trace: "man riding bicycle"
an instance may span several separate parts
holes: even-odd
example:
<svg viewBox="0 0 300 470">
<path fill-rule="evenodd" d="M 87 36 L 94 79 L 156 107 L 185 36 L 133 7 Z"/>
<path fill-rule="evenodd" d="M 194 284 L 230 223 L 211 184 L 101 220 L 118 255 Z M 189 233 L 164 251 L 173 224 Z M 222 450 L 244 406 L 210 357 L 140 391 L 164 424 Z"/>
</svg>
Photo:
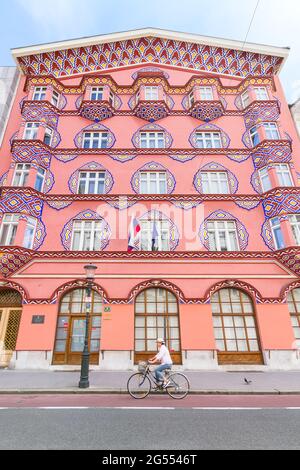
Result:
<svg viewBox="0 0 300 470">
<path fill-rule="evenodd" d="M 167 385 L 167 380 L 162 373 L 163 370 L 167 369 L 171 369 L 173 363 L 168 349 L 165 345 L 164 339 L 160 338 L 159 337 L 156 341 L 157 345 L 159 349 L 158 353 L 152 358 L 151 358 L 147 361 L 152 364 L 159 362 L 161 363 L 154 371 L 157 382 L 163 386 L 164 389 Z"/>
</svg>

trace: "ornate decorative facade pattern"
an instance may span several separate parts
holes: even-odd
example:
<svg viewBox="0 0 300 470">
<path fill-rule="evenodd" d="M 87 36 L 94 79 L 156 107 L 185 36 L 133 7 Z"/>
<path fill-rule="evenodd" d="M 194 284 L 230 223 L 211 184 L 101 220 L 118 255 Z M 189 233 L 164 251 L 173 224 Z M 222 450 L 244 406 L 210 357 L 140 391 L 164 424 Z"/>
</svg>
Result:
<svg viewBox="0 0 300 470">
<path fill-rule="evenodd" d="M 91 172 L 100 171 L 105 172 L 104 189 L 104 195 L 110 192 L 113 186 L 114 182 L 113 178 L 110 172 L 102 165 L 96 162 L 91 162 L 85 164 L 73 173 L 70 178 L 68 182 L 69 190 L 70 188 L 71 193 L 76 194 L 78 193 L 78 187 L 80 172 L 86 171 Z"/>
<path fill-rule="evenodd" d="M 226 157 L 233 161 L 238 162 L 236 163 L 241 163 L 247 160 L 250 156 L 250 154 L 236 153 L 230 153 L 232 154 L 227 154 Z"/>
<path fill-rule="evenodd" d="M 109 118 L 113 116 L 113 110 L 109 104 L 102 101 L 97 102 L 93 101 L 83 101 L 80 108 L 80 113 L 83 118 L 93 121 L 97 122 L 102 121 Z"/>
<path fill-rule="evenodd" d="M 131 179 L 131 186 L 134 192 L 138 194 L 140 193 L 140 172 L 145 171 L 164 171 L 166 174 L 167 194 L 169 194 L 173 192 L 175 188 L 176 182 L 174 175 L 166 168 L 162 165 L 158 163 L 154 162 L 149 162 L 151 163 L 146 164 L 134 173 Z"/>
<path fill-rule="evenodd" d="M 208 232 L 207 223 L 212 220 L 226 220 L 235 221 L 236 227 L 239 243 L 239 247 L 242 252 L 247 249 L 249 235 L 244 225 L 234 216 L 228 212 L 221 210 L 217 210 L 210 214 L 204 221 L 200 226 L 199 235 L 202 245 L 208 250 L 210 250 L 209 243 L 209 237 Z"/>
<path fill-rule="evenodd" d="M 262 121 L 271 121 L 273 122 L 278 120 L 280 111 L 277 102 L 271 101 L 258 101 L 260 102 L 255 101 L 255 102 L 248 106 L 247 111 L 244 115 L 244 120 L 246 129 L 249 129 L 256 124 Z"/>
<path fill-rule="evenodd" d="M 19 141 L 14 143 L 12 151 L 12 154 L 14 161 L 24 163 L 34 163 L 45 168 L 49 168 L 51 160 L 53 153 L 45 145 L 40 142 Z"/>
<path fill-rule="evenodd" d="M 21 193 L 17 193 L 14 191 L 8 191 L 2 195 L 0 202 L 0 213 L 15 213 L 31 215 L 33 217 L 40 218 L 42 213 L 43 207 L 43 201 L 39 198 L 29 192 L 24 191 Z"/>
<path fill-rule="evenodd" d="M 266 141 L 254 150 L 251 154 L 255 168 L 259 169 L 273 162 L 278 163 L 283 163 L 291 161 L 291 146 L 287 142 L 283 141 Z"/>
<path fill-rule="evenodd" d="M 273 237 L 270 221 L 268 220 L 266 220 L 263 224 L 261 230 L 261 236 L 264 241 L 264 242 L 269 249 L 273 251 L 276 250 L 276 249 Z"/>
<path fill-rule="evenodd" d="M 232 172 L 222 165 L 218 163 L 214 162 L 210 162 L 201 167 L 197 172 L 194 177 L 193 182 L 195 188 L 199 193 L 203 193 L 203 188 L 201 174 L 203 172 L 211 171 L 212 172 L 217 171 L 226 172 L 227 174 L 230 192 L 232 194 L 236 193 L 238 189 L 238 181 L 234 174 Z"/>
<path fill-rule="evenodd" d="M 23 106 L 22 111 L 22 116 L 25 121 L 32 121 L 44 123 L 52 128 L 56 129 L 58 125 L 58 116 L 56 112 L 54 107 L 47 102 L 43 101 L 39 102 L 40 101 L 26 101 Z"/>
<path fill-rule="evenodd" d="M 112 207 L 113 207 L 118 210 L 122 210 L 127 209 L 131 207 L 137 203 L 137 201 L 127 199 L 129 198 L 125 196 L 119 196 L 118 199 L 107 200 L 106 202 Z"/>
<path fill-rule="evenodd" d="M 274 57 L 266 55 L 180 41 L 155 37 L 144 37 L 114 42 L 56 51 L 21 57 L 17 58 L 25 75 L 53 75 L 57 77 L 96 71 L 119 67 L 144 63 L 160 63 L 175 66 L 244 77 L 251 75 L 271 75 L 277 72 L 282 61 L 282 57 Z"/>
<path fill-rule="evenodd" d="M 46 236 L 46 229 L 44 224 L 41 219 L 38 219 L 35 233 L 34 241 L 32 249 L 34 250 L 38 250 L 42 245 Z"/>
<path fill-rule="evenodd" d="M 29 250 L 23 249 L 17 249 L 13 252 L 6 252 L 2 251 L 0 254 L 0 272 L 3 277 L 8 277 L 23 266 L 32 258 L 32 254 Z M 22 294 L 23 302 L 26 296 Z"/>
<path fill-rule="evenodd" d="M 9 172 L 10 171 L 5 172 L 0 178 L 0 187 L 2 187 L 6 185 L 7 183 L 7 179 Z"/>
<path fill-rule="evenodd" d="M 300 212 L 300 194 L 294 193 L 289 193 L 281 191 L 276 191 L 271 194 L 265 199 L 263 201 L 263 206 L 266 218 L 270 218 L 284 214 L 291 214 Z"/>
<path fill-rule="evenodd" d="M 157 67 L 145 67 L 138 70 L 138 71 L 133 73 L 131 77 L 132 77 L 133 80 L 136 80 L 138 78 L 138 74 L 143 74 L 147 73 L 154 74 L 159 74 L 163 75 L 166 79 L 169 79 L 169 74 L 165 71 Z"/>
<path fill-rule="evenodd" d="M 76 220 L 102 220 L 102 225 L 100 237 L 100 249 L 102 250 L 108 245 L 111 234 L 110 228 L 107 222 L 97 213 L 91 210 L 86 210 L 79 213 L 66 223 L 61 233 L 61 240 L 63 247 L 67 250 L 71 250 L 73 223 Z"/>
<path fill-rule="evenodd" d="M 173 153 L 175 154 L 170 154 L 169 157 L 174 160 L 179 162 L 184 163 L 191 160 L 195 158 L 197 156 L 194 154 L 187 154 L 181 153 L 183 154 L 179 154 Z"/>
<path fill-rule="evenodd" d="M 47 201 L 47 204 L 49 207 L 59 211 L 60 210 L 61 210 L 68 207 L 73 203 L 71 202 L 60 200 L 55 200 L 53 201 Z"/>
<path fill-rule="evenodd" d="M 140 133 L 143 132 L 164 132 L 165 146 L 164 148 L 170 148 L 172 144 L 173 140 L 172 136 L 171 135 L 166 129 L 161 126 L 157 124 L 148 124 L 139 128 L 134 134 L 132 138 L 132 143 L 134 147 L 139 148 L 141 147 L 140 142 Z"/>
<path fill-rule="evenodd" d="M 76 135 L 74 139 L 75 146 L 78 148 L 82 148 L 83 146 L 83 141 L 84 133 L 87 132 L 103 132 L 107 133 L 107 147 L 105 148 L 110 148 L 114 145 L 115 141 L 116 140 L 114 135 L 107 127 L 102 124 L 93 124 L 84 128 L 78 133 Z"/>
<path fill-rule="evenodd" d="M 186 200 L 174 200 L 172 199 L 170 200 L 175 207 L 185 210 L 189 210 L 194 208 L 201 204 L 201 201 L 197 201 L 191 200 L 190 201 Z"/>
<path fill-rule="evenodd" d="M 260 203 L 260 201 L 250 201 L 236 200 L 234 201 L 237 206 L 247 210 L 251 210 L 257 207 Z"/>
<path fill-rule="evenodd" d="M 197 101 L 193 106 L 190 111 L 191 116 L 196 119 L 204 121 L 209 122 L 216 119 L 220 117 L 224 114 L 224 109 L 222 103 L 218 101 Z"/>
<path fill-rule="evenodd" d="M 260 179 L 258 170 L 255 170 L 252 174 L 250 180 L 250 182 L 253 188 L 257 193 L 261 194 L 263 193 L 263 189 L 262 188 Z"/>
<path fill-rule="evenodd" d="M 137 155 L 123 154 L 125 155 L 119 154 L 115 154 L 117 155 L 111 154 L 108 156 L 114 160 L 121 162 L 119 163 L 124 163 L 128 161 L 132 160 L 137 157 L 135 156 Z"/>
<path fill-rule="evenodd" d="M 197 127 L 191 134 L 189 138 L 189 142 L 193 147 L 197 148 L 197 133 L 202 132 L 216 132 L 220 133 L 221 140 L 222 144 L 222 148 L 228 148 L 230 144 L 230 139 L 227 133 L 224 132 L 221 128 L 216 125 L 210 123 L 208 124 L 203 124 Z M 207 153 L 207 148 L 206 151 Z"/>
</svg>

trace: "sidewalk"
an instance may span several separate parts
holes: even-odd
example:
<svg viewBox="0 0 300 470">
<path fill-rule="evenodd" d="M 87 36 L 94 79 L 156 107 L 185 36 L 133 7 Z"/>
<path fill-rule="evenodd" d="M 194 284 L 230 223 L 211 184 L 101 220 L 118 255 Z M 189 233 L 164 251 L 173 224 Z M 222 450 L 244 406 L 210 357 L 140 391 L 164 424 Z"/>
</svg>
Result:
<svg viewBox="0 0 300 470">
<path fill-rule="evenodd" d="M 80 371 L 45 371 L 25 370 L 19 371 L 6 369 L 0 371 L 0 394 L 9 393 L 127 393 L 126 387 L 127 381 L 133 371 L 90 371 L 90 388 L 85 390 L 77 388 L 80 375 Z M 207 394 L 300 394 L 300 371 L 248 372 L 201 371 L 183 371 L 190 381 L 192 393 Z M 244 382 L 245 377 L 253 382 L 248 385 Z"/>
</svg>

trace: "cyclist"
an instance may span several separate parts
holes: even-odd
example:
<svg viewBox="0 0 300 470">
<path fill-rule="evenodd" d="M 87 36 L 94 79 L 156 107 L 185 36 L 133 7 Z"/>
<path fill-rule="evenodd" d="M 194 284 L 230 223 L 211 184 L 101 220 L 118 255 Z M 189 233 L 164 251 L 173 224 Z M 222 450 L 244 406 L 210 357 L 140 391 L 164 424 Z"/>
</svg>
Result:
<svg viewBox="0 0 300 470">
<path fill-rule="evenodd" d="M 167 380 L 162 373 L 163 370 L 167 369 L 171 369 L 173 363 L 168 349 L 165 345 L 164 339 L 160 338 L 157 338 L 156 342 L 159 349 L 158 353 L 152 358 L 151 358 L 147 361 L 152 364 L 159 362 L 161 363 L 154 371 L 156 379 L 159 385 L 162 385 L 164 389 L 167 385 Z"/>
</svg>

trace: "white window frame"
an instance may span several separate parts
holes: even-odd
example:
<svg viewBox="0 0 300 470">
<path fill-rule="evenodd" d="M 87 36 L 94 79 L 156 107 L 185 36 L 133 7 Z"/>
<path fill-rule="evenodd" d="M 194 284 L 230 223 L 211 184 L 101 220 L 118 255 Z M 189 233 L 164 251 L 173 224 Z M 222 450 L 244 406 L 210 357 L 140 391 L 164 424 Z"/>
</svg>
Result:
<svg viewBox="0 0 300 470">
<path fill-rule="evenodd" d="M 244 109 L 248 106 L 249 106 L 250 102 L 250 97 L 248 92 L 247 90 L 245 91 L 241 94 L 241 99 L 242 105 Z"/>
<path fill-rule="evenodd" d="M 254 147 L 260 143 L 261 141 L 260 135 L 258 131 L 258 127 L 257 126 L 253 126 L 249 131 L 251 142 L 253 146 Z M 255 142 L 255 137 L 257 137 L 257 142 Z"/>
<path fill-rule="evenodd" d="M 254 87 L 255 96 L 257 101 L 262 101 L 269 100 L 268 91 L 267 93 L 267 88 L 263 86 L 258 86 Z"/>
<path fill-rule="evenodd" d="M 116 106 L 115 105 L 115 96 L 114 94 L 110 89 L 109 94 L 109 102 L 112 107 Z"/>
<path fill-rule="evenodd" d="M 275 164 L 275 168 L 277 177 L 278 178 L 279 186 L 286 187 L 290 187 L 294 186 L 293 180 L 290 169 L 289 164 L 283 163 L 281 164 Z"/>
<path fill-rule="evenodd" d="M 46 95 L 47 91 L 47 87 L 41 86 L 36 86 L 34 89 L 33 95 L 32 98 L 34 101 L 41 101 L 45 100 Z"/>
<path fill-rule="evenodd" d="M 33 217 L 29 217 L 27 221 L 27 222 L 24 235 L 23 243 L 23 247 L 28 249 L 32 249 L 33 246 L 36 229 L 37 224 L 37 220 Z"/>
<path fill-rule="evenodd" d="M 4 246 L 13 246 L 14 244 L 15 239 L 19 221 L 20 214 L 11 214 L 5 213 L 7 214 L 4 214 L 1 222 L 0 231 L 0 243 Z M 4 228 L 8 226 L 8 228 L 6 232 L 5 238 L 2 242 L 2 240 L 4 229 Z"/>
<path fill-rule="evenodd" d="M 96 131 L 98 132 L 85 132 L 84 131 L 82 144 L 83 146 L 82 148 L 92 149 L 99 148 L 107 148 L 108 140 L 108 132 L 100 132 Z M 85 144 L 87 141 L 89 145 L 86 148 Z M 97 147 L 94 146 L 94 141 L 97 145 Z M 106 146 L 101 144 L 106 143 Z M 88 138 L 87 135 L 91 135 Z"/>
<path fill-rule="evenodd" d="M 165 148 L 165 136 L 164 132 L 158 131 L 153 131 L 155 132 L 148 131 L 150 132 L 140 132 L 140 148 Z M 154 145 L 150 145 L 152 141 L 153 143 L 154 141 Z M 161 142 L 164 145 L 160 145 Z M 141 145 L 144 144 L 146 145 Z"/>
<path fill-rule="evenodd" d="M 37 139 L 38 132 L 40 124 L 41 123 L 35 122 L 27 122 L 24 129 L 23 139 L 26 140 L 33 140 Z"/>
<path fill-rule="evenodd" d="M 45 182 L 46 170 L 44 168 L 40 167 L 37 170 L 37 172 L 35 182 L 35 189 L 41 192 L 43 191 Z M 37 184 L 37 183 L 40 179 L 42 181 L 40 189 L 38 189 Z"/>
<path fill-rule="evenodd" d="M 209 242 L 209 247 L 210 251 L 236 251 L 240 251 L 239 241 L 237 231 L 236 222 L 233 220 L 209 220 L 207 223 L 207 229 L 209 240 L 210 240 L 210 232 L 213 234 L 216 248 L 217 249 L 213 250 L 210 246 L 210 241 Z M 221 243 L 220 232 L 224 232 L 226 241 L 226 250 L 221 250 Z M 236 247 L 232 245 L 231 239 L 230 237 L 230 233 L 234 233 L 236 242 Z M 228 225 L 234 223 L 234 228 Z M 220 227 L 219 224 L 224 224 L 224 227 Z M 213 227 L 209 227 L 210 224 L 213 224 Z"/>
<path fill-rule="evenodd" d="M 277 124 L 273 122 L 266 122 L 262 123 L 264 129 L 265 137 L 268 140 L 278 140 L 280 139 L 280 135 Z M 271 132 L 271 136 L 266 135 Z M 276 137 L 275 135 L 276 133 Z"/>
<path fill-rule="evenodd" d="M 144 219 L 140 219 L 141 235 L 141 251 L 152 251 L 152 243 L 153 227 L 155 223 L 158 234 L 157 238 L 158 246 L 157 251 L 170 251 L 170 222 L 166 219 L 150 219 L 152 220 Z M 146 248 L 143 244 L 144 240 L 147 245 Z"/>
<path fill-rule="evenodd" d="M 167 194 L 167 176 L 166 171 L 140 171 L 140 194 Z M 151 187 L 154 182 L 156 188 L 154 192 L 152 190 L 151 192 Z M 143 191 L 143 183 L 146 183 L 147 189 L 146 187 L 146 191 Z M 161 191 L 161 183 L 164 184 L 164 191 Z"/>
<path fill-rule="evenodd" d="M 90 98 L 91 101 L 99 101 L 103 100 L 104 87 L 91 87 Z M 95 96 L 93 99 L 93 94 L 95 94 Z"/>
<path fill-rule="evenodd" d="M 51 102 L 54 106 L 58 108 L 59 107 L 60 95 L 56 90 L 53 90 L 51 100 Z"/>
<path fill-rule="evenodd" d="M 159 98 L 159 87 L 157 86 L 145 86 L 145 100 L 150 101 L 157 101 Z"/>
<path fill-rule="evenodd" d="M 263 192 L 269 191 L 272 187 L 268 171 L 268 167 L 263 167 L 265 168 L 260 169 L 258 173 L 259 173 L 260 182 Z M 264 183 L 268 182 L 267 183 L 267 184 Z"/>
<path fill-rule="evenodd" d="M 197 148 L 222 148 L 222 143 L 221 136 L 220 132 L 209 131 L 207 132 L 203 131 L 205 132 L 196 132 L 196 138 Z M 200 147 L 199 142 L 203 142 L 201 146 Z"/>
<path fill-rule="evenodd" d="M 284 248 L 284 240 L 281 228 L 281 225 L 278 217 L 273 217 L 275 218 L 270 219 L 270 224 L 273 238 L 274 244 L 276 249 L 280 249 Z M 280 232 L 282 240 L 282 246 L 279 245 L 279 241 L 277 237 L 276 236 L 277 231 Z"/>
<path fill-rule="evenodd" d="M 199 86 L 199 92 L 200 100 L 203 101 L 211 101 L 214 99 L 213 96 L 213 91 L 212 87 L 208 86 Z"/>
<path fill-rule="evenodd" d="M 76 218 L 73 222 L 72 232 L 71 249 L 73 251 L 95 251 L 101 247 L 95 247 L 96 236 L 97 232 L 102 232 L 103 228 L 103 220 L 76 220 Z M 88 231 L 90 233 L 90 237 L 89 246 L 87 250 L 83 250 L 85 240 L 84 240 L 87 229 L 87 224 L 89 224 L 91 228 Z M 78 248 L 74 248 L 75 236 L 75 232 L 79 232 L 79 244 Z M 101 238 L 99 238 L 99 242 L 101 246 Z"/>
<path fill-rule="evenodd" d="M 53 135 L 53 129 L 52 129 L 49 127 L 45 127 L 45 131 L 43 141 L 46 145 L 51 146 Z M 46 141 L 46 137 L 50 137 L 50 139 L 48 143 Z"/>
<path fill-rule="evenodd" d="M 225 171 L 201 171 L 200 175 L 202 184 L 202 189 L 204 194 L 228 194 L 230 193 L 230 189 L 228 177 L 228 173 Z M 227 189 L 224 193 L 222 186 L 222 183 L 226 183 Z M 208 189 L 208 191 L 205 191 L 205 183 L 207 183 Z M 217 191 L 214 191 L 213 187 L 214 187 L 215 183 L 217 186 Z"/>
<path fill-rule="evenodd" d="M 289 220 L 292 230 L 295 241 L 295 242 L 299 247 L 300 245 L 300 214 L 292 214 L 288 216 Z"/>
<path fill-rule="evenodd" d="M 79 174 L 77 193 L 79 194 L 105 194 L 105 187 L 106 171 L 104 170 L 98 170 L 94 171 L 90 170 L 82 170 Z M 92 193 L 89 190 L 89 186 L 92 181 L 94 181 L 94 192 Z M 98 190 L 99 182 L 103 183 L 103 192 L 98 192 Z M 79 193 L 80 187 L 82 181 L 84 184 L 84 192 Z M 95 177 L 91 177 L 91 173 L 95 173 Z M 87 174 L 84 177 L 83 174 Z"/>
<path fill-rule="evenodd" d="M 15 169 L 12 184 L 12 186 L 21 187 L 26 185 L 31 167 L 31 165 L 26 163 L 17 163 Z"/>
<path fill-rule="evenodd" d="M 192 90 L 189 94 L 188 96 L 189 104 L 190 109 L 194 104 L 195 103 L 194 90 Z"/>
</svg>

